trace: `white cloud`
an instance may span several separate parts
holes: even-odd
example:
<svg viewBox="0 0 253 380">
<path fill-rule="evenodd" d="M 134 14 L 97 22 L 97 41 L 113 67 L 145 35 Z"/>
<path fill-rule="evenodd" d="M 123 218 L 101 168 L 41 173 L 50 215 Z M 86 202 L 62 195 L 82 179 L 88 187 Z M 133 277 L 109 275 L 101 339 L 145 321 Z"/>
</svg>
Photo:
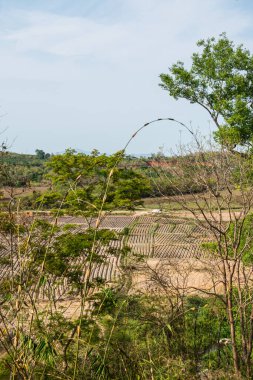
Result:
<svg viewBox="0 0 253 380">
<path fill-rule="evenodd" d="M 23 135 L 15 142 L 19 150 L 38 147 L 37 139 L 52 151 L 59 151 L 70 145 L 86 149 L 96 146 L 102 150 L 113 150 L 118 149 L 136 126 L 150 118 L 171 114 L 185 121 L 194 120 L 196 124 L 207 123 L 208 117 L 193 107 L 170 100 L 167 95 L 158 88 L 158 75 L 178 59 L 188 62 L 191 54 L 195 49 L 196 40 L 226 31 L 229 37 L 238 43 L 246 41 L 249 48 L 253 51 L 252 13 L 236 9 L 236 2 L 232 0 L 121 0 L 110 5 L 121 4 L 125 13 L 121 18 L 115 9 L 113 17 L 109 13 L 106 18 L 68 16 L 47 12 L 11 10 L 8 14 L 3 12 L 0 21 L 5 20 L 4 27 L 0 28 L 1 71 L 0 103 L 9 114 L 8 120 L 14 135 Z M 178 129 L 163 136 L 151 131 L 145 132 L 145 148 L 141 139 L 136 143 L 135 151 L 152 151 L 166 139 L 170 140 L 169 144 L 174 144 L 178 137 Z M 58 139 L 48 139 L 45 133 L 53 130 Z M 80 147 L 81 135 L 85 139 Z"/>
<path fill-rule="evenodd" d="M 96 23 L 90 20 L 76 17 L 67 17 L 49 14 L 34 12 L 26 14 L 28 26 L 7 34 L 2 38 L 15 44 L 15 48 L 20 52 L 27 52 L 34 51 L 63 56 L 74 56 L 94 54 L 99 51 L 101 52 L 107 48 L 112 48 L 115 43 L 119 43 L 123 36 L 121 27 L 114 25 L 104 25 Z"/>
<path fill-rule="evenodd" d="M 189 1 L 181 0 L 159 0 L 139 1 L 127 0 L 128 8 L 132 9 L 133 19 L 108 23 L 103 23 L 97 20 L 79 17 L 70 17 L 44 12 L 32 12 L 16 11 L 15 18 L 19 16 L 25 26 L 2 34 L 2 39 L 13 43 L 17 51 L 24 53 L 32 51 L 62 56 L 94 56 L 98 59 L 104 56 L 115 58 L 122 53 L 123 57 L 127 54 L 136 53 L 137 47 L 141 52 L 154 49 L 156 46 L 165 47 L 169 42 L 171 50 L 180 50 L 179 43 L 195 40 L 197 34 L 199 37 L 217 34 L 225 30 L 234 37 L 244 29 L 251 25 L 251 15 L 246 14 L 240 15 L 234 8 L 228 9 L 231 2 L 219 0 L 193 0 Z"/>
</svg>

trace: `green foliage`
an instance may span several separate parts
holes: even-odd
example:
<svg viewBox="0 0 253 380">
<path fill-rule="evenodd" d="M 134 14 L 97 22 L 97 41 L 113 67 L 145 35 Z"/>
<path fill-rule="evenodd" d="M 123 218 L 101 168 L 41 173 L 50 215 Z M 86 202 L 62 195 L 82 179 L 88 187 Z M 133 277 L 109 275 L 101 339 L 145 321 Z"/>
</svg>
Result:
<svg viewBox="0 0 253 380">
<path fill-rule="evenodd" d="M 150 187 L 147 179 L 141 174 L 131 169 L 118 165 L 122 153 L 120 152 L 110 156 L 96 152 L 90 155 L 86 155 L 81 153 L 77 153 L 73 150 L 67 150 L 65 154 L 53 156 L 47 165 L 50 171 L 48 175 L 58 192 L 64 195 L 64 206 L 70 209 L 93 213 L 98 211 L 104 203 L 104 209 L 123 208 L 130 209 L 140 202 L 140 198 L 148 194 Z M 53 192 L 44 195 L 42 202 L 46 205 L 47 200 L 55 197 Z"/>
<path fill-rule="evenodd" d="M 225 257 L 227 256 L 232 259 L 240 257 L 243 264 L 247 265 L 252 265 L 253 261 L 253 228 L 252 230 L 253 222 L 253 215 L 249 214 L 242 220 L 235 221 L 231 221 L 226 231 L 225 235 L 221 237 L 219 246 L 216 241 L 202 243 L 202 248 L 208 252 L 215 256 L 219 255 L 219 257 Z"/>
<path fill-rule="evenodd" d="M 93 343 L 90 358 L 90 367 L 86 368 L 86 378 L 117 379 L 155 379 L 159 380 L 172 379 L 196 379 L 198 372 L 204 368 L 210 371 L 215 371 L 231 363 L 231 349 L 222 347 L 219 343 L 220 339 L 229 337 L 229 331 L 226 317 L 222 303 L 212 299 L 204 299 L 196 296 L 185 299 L 185 303 L 176 305 L 174 312 L 168 305 L 167 300 L 162 297 L 157 300 L 151 296 L 127 296 L 123 293 L 110 289 L 98 294 L 96 306 L 94 313 L 97 317 L 97 323 L 102 326 L 103 334 L 100 338 L 98 344 Z"/>
<path fill-rule="evenodd" d="M 28 197 L 27 201 L 28 200 L 31 202 L 33 197 L 33 199 L 34 203 L 31 203 L 32 209 L 33 208 L 37 208 L 35 207 L 50 209 L 56 209 L 60 208 L 63 199 L 63 195 L 59 192 L 55 191 L 49 191 L 42 194 L 40 195 L 36 193 L 32 197 Z"/>
<path fill-rule="evenodd" d="M 45 160 L 33 155 L 19 154 L 6 151 L 1 153 L 0 160 L 0 186 L 21 187 L 29 186 L 31 182 L 41 182 L 45 171 L 44 162 Z"/>
<path fill-rule="evenodd" d="M 34 220 L 29 234 L 13 217 L 3 214 L 1 219 L 6 219 L 0 230 L 6 236 L 19 237 L 18 251 L 13 248 L 11 260 L 16 252 L 21 264 L 20 272 L 14 273 L 12 278 L 1 278 L 0 287 L 1 317 L 6 310 L 10 323 L 9 331 L 1 330 L 1 340 L 9 350 L 6 356 L 1 356 L 3 372 L 17 374 L 22 379 L 32 378 L 37 379 L 71 379 L 103 380 L 108 379 L 136 380 L 197 379 L 202 371 L 207 369 L 210 374 L 219 373 L 216 378 L 225 379 L 224 371 L 230 372 L 232 365 L 231 345 L 224 346 L 220 343 L 222 339 L 230 337 L 229 328 L 225 307 L 221 299 L 210 296 L 203 298 L 198 296 L 188 297 L 171 295 L 134 294 L 128 286 L 126 277 L 112 285 L 96 279 L 88 279 L 85 284 L 83 276 L 92 265 L 101 263 L 107 259 L 106 251 L 119 256 L 122 252 L 121 248 L 116 252 L 109 250 L 110 242 L 119 238 L 115 232 L 103 229 L 86 229 L 81 231 L 74 225 L 56 226 L 45 220 Z M 62 284 L 65 280 L 72 288 L 65 292 L 79 304 L 86 302 L 83 312 L 75 314 L 70 318 L 62 312 L 59 296 L 53 296 L 57 284 Z M 35 296 L 41 291 L 47 294 L 47 301 L 43 302 Z M 238 342 L 240 339 L 240 323 L 236 321 L 236 331 Z M 126 228 L 123 232 L 126 236 L 129 232 Z M 234 290 L 234 298 L 239 297 Z M 93 306 L 87 309 L 88 302 Z M 246 312 L 250 314 L 250 305 Z M 13 325 L 18 318 L 18 325 Z M 65 298 L 63 303 L 68 302 Z"/>
<path fill-rule="evenodd" d="M 51 156 L 50 155 L 49 153 L 45 153 L 44 151 L 40 149 L 36 149 L 35 152 L 38 159 L 43 160 L 47 159 Z"/>
<path fill-rule="evenodd" d="M 192 64 L 190 70 L 186 69 L 183 63 L 179 61 L 170 68 L 170 74 L 161 74 L 161 86 L 168 91 L 170 95 L 176 99 L 182 98 L 199 105 L 206 109 L 219 129 L 215 132 L 216 140 L 230 148 L 240 145 L 246 145 L 251 143 L 253 139 L 253 109 L 252 105 L 253 83 L 253 57 L 249 51 L 244 49 L 242 45 L 237 46 L 223 33 L 217 41 L 213 37 L 206 40 L 200 40 L 196 45 L 202 49 L 201 53 L 194 53 L 192 56 Z"/>
<path fill-rule="evenodd" d="M 29 241 L 30 257 L 30 263 L 27 269 L 29 273 L 34 275 L 36 280 L 39 268 L 43 267 L 43 272 L 46 277 L 53 275 L 60 278 L 66 277 L 71 282 L 80 283 L 83 272 L 83 266 L 92 263 L 101 263 L 107 258 L 101 254 L 97 248 L 108 246 L 112 240 L 117 240 L 117 235 L 113 231 L 102 229 L 96 231 L 91 228 L 81 232 L 73 232 L 73 228 L 65 229 L 63 231 L 58 227 L 54 227 L 46 221 L 42 220 L 38 220 L 34 223 L 33 230 L 33 234 L 36 238 L 30 237 Z M 25 243 L 21 252 L 26 252 L 27 248 Z M 108 248 L 111 253 L 117 253 Z"/>
<path fill-rule="evenodd" d="M 252 230 L 253 222 L 253 214 L 249 214 L 243 221 L 238 221 L 237 223 L 233 222 L 230 224 L 229 229 L 227 235 L 230 240 L 234 239 L 234 236 L 237 236 L 235 243 L 238 241 L 238 246 L 236 247 L 237 251 L 236 250 L 237 255 L 241 253 L 242 257 L 242 262 L 247 265 L 252 265 L 253 261 L 253 228 Z M 230 247 L 229 253 L 233 258 L 235 250 L 235 247 Z"/>
</svg>

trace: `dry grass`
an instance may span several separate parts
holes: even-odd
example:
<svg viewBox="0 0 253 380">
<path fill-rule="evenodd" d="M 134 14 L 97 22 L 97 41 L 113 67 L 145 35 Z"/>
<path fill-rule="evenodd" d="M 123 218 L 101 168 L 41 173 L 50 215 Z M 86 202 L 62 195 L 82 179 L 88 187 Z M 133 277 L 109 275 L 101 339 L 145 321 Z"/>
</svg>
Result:
<svg viewBox="0 0 253 380">
<path fill-rule="evenodd" d="M 185 194 L 180 196 L 176 195 L 156 197 L 152 198 L 152 197 L 143 199 L 144 207 L 149 210 L 152 209 L 157 209 L 161 208 L 164 212 L 174 211 L 178 211 L 182 210 L 182 201 L 185 202 L 186 206 L 190 209 L 194 210 L 198 209 L 196 203 L 195 194 Z M 233 198 L 231 204 L 231 208 L 237 210 L 241 209 L 242 205 L 241 192 L 235 189 L 233 192 Z M 201 198 L 207 197 L 209 195 L 206 193 L 198 193 L 198 198 L 199 204 L 203 209 L 203 210 L 207 209 L 206 205 L 204 201 L 201 202 Z M 217 207 L 217 199 L 210 199 L 210 203 L 209 208 L 215 210 Z M 220 198 L 226 196 L 226 190 L 220 192 Z M 225 207 L 223 211 L 226 211 Z"/>
</svg>

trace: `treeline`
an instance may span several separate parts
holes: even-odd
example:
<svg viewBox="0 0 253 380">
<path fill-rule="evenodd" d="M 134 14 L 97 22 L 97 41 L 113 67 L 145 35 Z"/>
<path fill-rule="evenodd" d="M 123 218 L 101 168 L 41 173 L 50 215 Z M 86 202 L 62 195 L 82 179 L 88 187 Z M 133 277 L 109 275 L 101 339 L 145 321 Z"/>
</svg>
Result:
<svg viewBox="0 0 253 380">
<path fill-rule="evenodd" d="M 22 196 L 22 204 L 24 208 L 35 209 L 40 205 L 43 209 L 57 208 L 65 196 L 66 182 L 71 183 L 78 191 L 79 206 L 83 204 L 81 209 L 86 208 L 94 197 L 101 198 L 107 184 L 108 175 L 112 170 L 105 204 L 112 208 L 132 209 L 141 203 L 141 199 L 150 197 L 175 195 L 181 193 L 200 192 L 204 190 L 202 186 L 193 185 L 191 176 L 183 177 L 179 168 L 181 162 L 185 157 L 167 157 L 160 154 L 145 158 L 138 158 L 131 156 L 125 156 L 122 152 L 112 155 L 102 154 L 95 150 L 90 154 L 78 153 L 74 150 L 69 149 L 63 154 L 50 155 L 38 150 L 36 155 L 19 154 L 6 152 L 1 157 L 1 187 L 26 188 L 43 185 L 47 191 L 42 193 L 35 191 L 30 196 Z M 63 204 L 69 209 L 69 204 L 68 200 L 71 196 L 69 192 Z M 186 157 L 194 165 L 194 155 Z"/>
<path fill-rule="evenodd" d="M 0 169 L 1 167 L 0 186 L 3 187 L 7 186 L 16 187 L 27 187 L 34 183 L 38 184 L 42 182 L 46 171 L 45 162 L 50 156 L 50 154 L 46 154 L 41 150 L 36 155 L 26 154 L 21 154 L 10 152 L 6 150 L 1 152 L 0 157 Z"/>
</svg>

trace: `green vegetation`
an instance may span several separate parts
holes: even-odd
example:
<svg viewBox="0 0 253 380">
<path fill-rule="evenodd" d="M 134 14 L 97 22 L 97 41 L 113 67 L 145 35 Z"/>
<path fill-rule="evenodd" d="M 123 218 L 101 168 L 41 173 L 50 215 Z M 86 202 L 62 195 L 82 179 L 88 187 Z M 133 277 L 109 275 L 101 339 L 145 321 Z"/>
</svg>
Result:
<svg viewBox="0 0 253 380">
<path fill-rule="evenodd" d="M 182 98 L 187 100 L 191 103 L 197 104 L 204 108 L 211 117 L 218 129 L 215 133 L 216 140 L 230 149 L 240 146 L 252 146 L 253 132 L 252 126 L 253 122 L 252 96 L 253 90 L 253 55 L 241 45 L 236 47 L 233 42 L 228 39 L 223 33 L 217 41 L 213 38 L 205 40 L 200 40 L 197 45 L 202 49 L 201 53 L 194 53 L 192 56 L 192 66 L 188 71 L 180 60 L 170 68 L 171 74 L 161 74 L 161 86 L 168 91 L 170 95 L 176 99 Z"/>
<path fill-rule="evenodd" d="M 253 57 L 241 46 L 237 47 L 223 34 L 218 41 L 212 38 L 198 43 L 203 53 L 193 55 L 191 69 L 187 71 L 181 61 L 171 67 L 171 75 L 161 74 L 162 86 L 174 99 L 183 98 L 200 105 L 208 111 L 216 125 L 215 142 L 203 143 L 194 135 L 195 145 L 181 151 L 178 157 L 166 157 L 160 153 L 147 159 L 125 156 L 124 151 L 108 156 L 95 150 L 88 155 L 69 149 L 63 154 L 50 155 L 38 148 L 35 155 L 19 155 L 2 148 L 0 168 L 2 188 L 10 187 L 9 198 L 1 203 L 0 228 L 0 378 L 16 380 L 62 379 L 71 380 L 110 380 L 253 379 L 253 291 L 252 280 L 253 244 L 252 121 L 252 81 Z M 143 203 L 143 197 L 146 204 L 156 202 L 160 209 L 177 210 L 181 220 L 170 212 L 144 216 L 131 214 L 110 218 L 113 211 L 133 211 Z M 41 183 L 46 180 L 46 190 L 22 196 L 16 191 L 22 186 L 29 188 L 31 183 Z M 38 216 L 40 210 L 49 212 Z M 169 241 L 171 246 L 167 249 L 165 242 Z"/>
<path fill-rule="evenodd" d="M 40 183 L 42 180 L 45 173 L 44 161 L 49 157 L 41 159 L 41 157 L 33 155 L 21 154 L 13 153 L 5 151 L 1 153 L 0 160 L 1 175 L 0 178 L 0 186 L 3 187 L 9 186 L 10 187 L 25 187 L 31 185 L 31 183 Z"/>
<path fill-rule="evenodd" d="M 47 177 L 51 180 L 55 190 L 58 191 L 57 196 L 54 192 L 43 195 L 39 200 L 44 204 L 48 204 L 49 199 L 55 199 L 62 200 L 64 206 L 71 210 L 83 211 L 89 214 L 98 212 L 102 209 L 107 210 L 118 208 L 129 209 L 133 209 L 136 205 L 141 203 L 140 198 L 148 194 L 150 188 L 147 179 L 140 173 L 130 168 L 126 168 L 117 164 L 121 161 L 122 152 L 109 156 L 95 152 L 91 155 L 87 155 L 70 150 L 67 150 L 65 154 L 53 156 L 47 166 L 49 170 Z"/>
</svg>

